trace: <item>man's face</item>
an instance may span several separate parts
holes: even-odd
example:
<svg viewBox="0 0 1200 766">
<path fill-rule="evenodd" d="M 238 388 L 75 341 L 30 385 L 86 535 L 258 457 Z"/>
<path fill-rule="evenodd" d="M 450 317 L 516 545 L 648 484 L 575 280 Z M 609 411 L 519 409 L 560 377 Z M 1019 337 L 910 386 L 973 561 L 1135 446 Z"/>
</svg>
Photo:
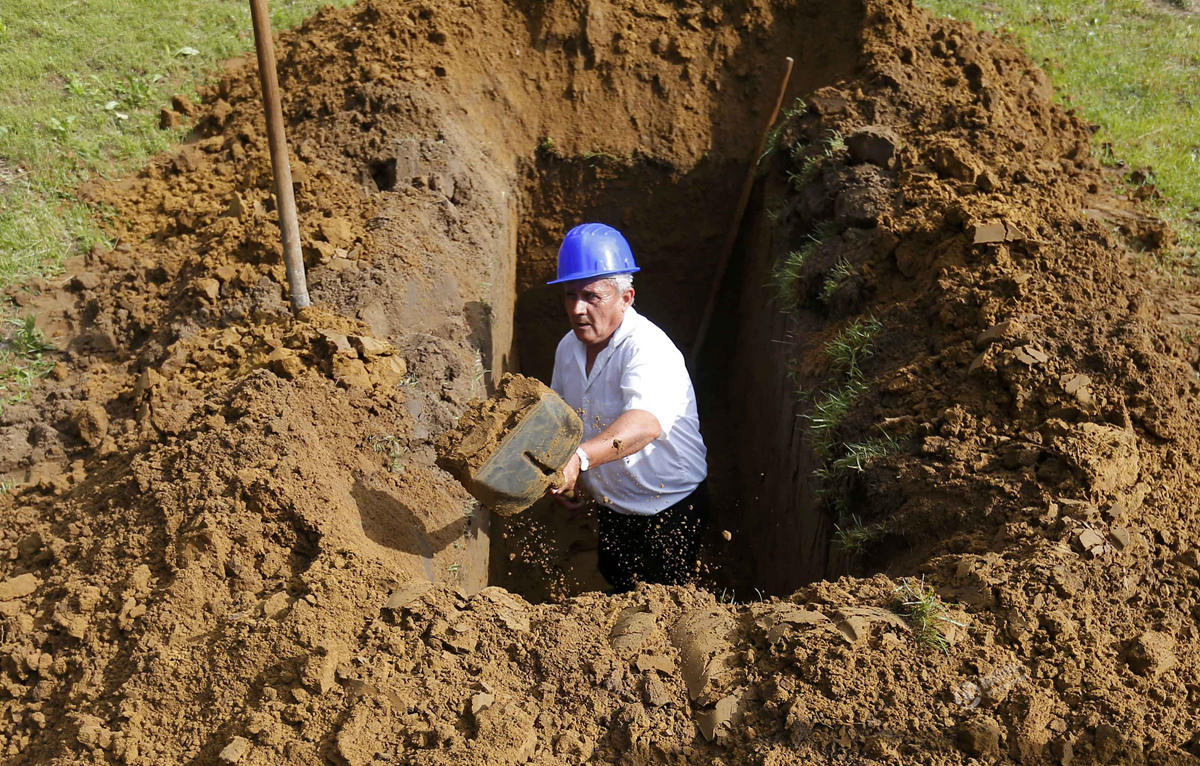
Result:
<svg viewBox="0 0 1200 766">
<path fill-rule="evenodd" d="M 564 288 L 564 298 L 566 313 L 576 337 L 587 346 L 601 346 L 607 342 L 613 333 L 621 324 L 625 311 L 633 303 L 634 289 L 630 289 L 621 294 L 610 279 L 603 278 L 587 282 L 581 281 L 565 283 Z"/>
</svg>

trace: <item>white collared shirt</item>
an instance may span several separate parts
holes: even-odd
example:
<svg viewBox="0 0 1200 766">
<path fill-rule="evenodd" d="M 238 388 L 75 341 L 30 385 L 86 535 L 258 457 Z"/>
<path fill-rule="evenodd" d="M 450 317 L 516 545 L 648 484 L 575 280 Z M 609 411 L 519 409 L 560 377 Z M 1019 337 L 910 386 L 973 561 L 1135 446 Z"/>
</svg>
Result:
<svg viewBox="0 0 1200 766">
<path fill-rule="evenodd" d="M 599 434 L 623 413 L 634 408 L 647 411 L 657 417 L 662 434 L 643 449 L 620 460 L 597 466 L 581 474 L 580 483 L 598 502 L 620 512 L 639 515 L 654 515 L 689 495 L 707 475 L 706 448 L 700 433 L 694 390 L 682 354 L 663 331 L 630 307 L 607 345 L 596 357 L 590 376 L 586 373 L 586 347 L 569 331 L 557 346 L 551 387 L 583 418 L 585 441 Z"/>
</svg>

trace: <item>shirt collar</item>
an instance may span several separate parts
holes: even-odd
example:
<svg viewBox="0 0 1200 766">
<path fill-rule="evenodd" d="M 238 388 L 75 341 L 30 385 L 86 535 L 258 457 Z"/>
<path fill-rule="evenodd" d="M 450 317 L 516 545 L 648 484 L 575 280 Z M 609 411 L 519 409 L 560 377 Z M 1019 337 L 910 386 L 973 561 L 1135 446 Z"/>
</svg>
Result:
<svg viewBox="0 0 1200 766">
<path fill-rule="evenodd" d="M 619 345 L 631 334 L 638 315 L 633 306 L 629 306 L 626 310 L 623 316 L 622 322 L 614 332 L 608 345 L 605 350 L 612 349 Z"/>
</svg>

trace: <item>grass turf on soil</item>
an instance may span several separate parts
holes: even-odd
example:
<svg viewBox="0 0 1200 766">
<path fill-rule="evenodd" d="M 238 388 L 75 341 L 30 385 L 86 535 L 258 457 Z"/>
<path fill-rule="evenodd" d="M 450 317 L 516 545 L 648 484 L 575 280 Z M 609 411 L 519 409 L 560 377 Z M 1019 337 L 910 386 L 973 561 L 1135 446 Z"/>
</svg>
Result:
<svg viewBox="0 0 1200 766">
<path fill-rule="evenodd" d="M 65 4 L 43 0 L 7 0 L 0 8 L 0 288 L 54 273 L 65 258 L 102 238 L 92 213 L 74 201 L 73 189 L 84 178 L 124 173 L 144 163 L 149 156 L 180 141 L 186 128 L 159 130 L 158 112 L 175 92 L 191 96 L 222 60 L 253 48 L 249 4 L 243 0 L 183 0 L 140 2 L 109 0 Z M 272 12 L 276 29 L 294 25 L 328 2 L 317 0 L 274 2 Z"/>
<path fill-rule="evenodd" d="M 1095 137 L 1096 156 L 1112 165 L 1123 161 L 1130 171 L 1150 167 L 1149 177 L 1140 183 L 1154 183 L 1164 196 L 1159 202 L 1159 214 L 1174 227 L 1179 239 L 1173 259 L 1195 271 L 1200 265 L 1197 249 L 1200 245 L 1200 0 L 993 0 L 984 4 L 957 0 L 917 0 L 936 13 L 974 22 L 978 27 L 1011 33 L 1030 56 L 1049 72 L 1064 105 L 1076 107 L 1084 118 L 1101 126 Z"/>
<path fill-rule="evenodd" d="M 191 97 L 223 60 L 253 48 L 249 4 L 243 0 L 183 0 L 140 2 L 105 0 L 66 4 L 41 0 L 6 0 L 0 7 L 0 288 L 29 284 L 35 278 L 55 275 L 66 258 L 104 240 L 98 224 L 105 211 L 94 211 L 75 201 L 74 188 L 85 179 L 126 173 L 183 138 L 188 126 L 163 131 L 158 124 L 158 112 L 177 93 Z M 0 407 L 24 397 L 35 380 L 48 369 L 45 358 L 27 344 L 31 326 L 11 305 L 0 305 Z M 272 20 L 276 29 L 295 25 L 325 4 L 348 4 L 348 0 L 291 0 L 272 4 Z"/>
</svg>

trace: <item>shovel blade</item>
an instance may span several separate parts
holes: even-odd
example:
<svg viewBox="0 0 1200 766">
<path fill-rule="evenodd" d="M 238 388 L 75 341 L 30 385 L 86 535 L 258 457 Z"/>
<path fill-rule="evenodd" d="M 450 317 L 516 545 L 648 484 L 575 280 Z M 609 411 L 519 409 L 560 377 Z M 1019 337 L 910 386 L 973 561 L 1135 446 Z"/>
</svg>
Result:
<svg viewBox="0 0 1200 766">
<path fill-rule="evenodd" d="M 519 424 L 508 433 L 492 455 L 473 476 L 467 487 L 479 501 L 501 515 L 512 515 L 527 508 L 540 498 L 561 475 L 558 471 L 580 445 L 582 438 L 582 420 L 558 395 L 548 391 L 535 405 L 526 411 Z"/>
</svg>

